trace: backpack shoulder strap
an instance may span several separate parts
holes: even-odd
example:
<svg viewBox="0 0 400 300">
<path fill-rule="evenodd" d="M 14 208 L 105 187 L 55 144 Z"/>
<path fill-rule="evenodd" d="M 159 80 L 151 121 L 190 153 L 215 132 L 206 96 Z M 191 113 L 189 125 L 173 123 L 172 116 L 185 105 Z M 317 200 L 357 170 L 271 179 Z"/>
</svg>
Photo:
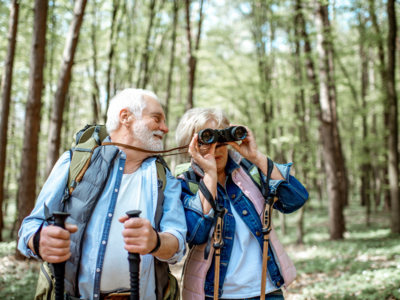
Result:
<svg viewBox="0 0 400 300">
<path fill-rule="evenodd" d="M 158 156 L 155 162 L 156 164 L 157 173 L 158 179 L 158 194 L 156 210 L 155 217 L 155 227 L 157 231 L 160 231 L 160 225 L 163 214 L 163 206 L 165 197 L 164 194 L 167 182 L 167 178 L 166 174 L 167 172 L 167 168 L 169 171 L 169 168 L 167 164 L 162 157 Z"/>
<path fill-rule="evenodd" d="M 181 174 L 184 176 L 186 183 L 187 183 L 190 190 L 193 194 L 195 194 L 199 191 L 200 176 L 197 175 L 191 167 L 188 170 Z"/>
<path fill-rule="evenodd" d="M 268 172 L 266 181 L 266 185 L 267 187 L 262 183 L 261 178 L 261 171 L 252 163 L 248 160 L 244 158 L 241 159 L 240 165 L 249 176 L 263 194 L 263 195 L 266 199 L 268 193 L 269 187 L 269 182 L 270 180 L 273 167 L 274 166 L 272 160 L 268 158 Z"/>
<path fill-rule="evenodd" d="M 246 173 L 247 173 L 258 188 L 260 191 L 261 189 L 261 178 L 257 167 L 252 163 L 248 160 L 244 158 L 242 158 L 240 164 L 240 165 Z"/>
</svg>

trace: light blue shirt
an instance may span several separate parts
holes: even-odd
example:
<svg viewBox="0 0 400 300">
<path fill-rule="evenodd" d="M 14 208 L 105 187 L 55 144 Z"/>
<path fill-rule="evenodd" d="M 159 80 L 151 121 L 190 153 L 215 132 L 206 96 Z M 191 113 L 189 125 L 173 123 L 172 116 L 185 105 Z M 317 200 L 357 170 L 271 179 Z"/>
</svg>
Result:
<svg viewBox="0 0 400 300">
<path fill-rule="evenodd" d="M 100 299 L 100 284 L 101 276 L 112 276 L 112 274 L 101 274 L 101 270 L 107 245 L 109 231 L 118 195 L 119 186 L 121 182 L 127 154 L 120 150 L 114 161 L 107 183 L 89 221 L 84 237 L 79 277 L 79 290 L 81 294 L 81 299 Z M 70 154 L 68 150 L 59 159 L 42 189 L 39 196 L 35 207 L 30 216 L 24 219 L 19 234 L 20 239 L 18 244 L 18 248 L 22 254 L 28 257 L 37 257 L 28 246 L 28 241 L 37 231 L 45 218 L 44 209 L 44 202 L 49 208 L 50 212 L 62 210 L 61 201 L 67 181 L 70 163 Z M 186 253 L 185 239 L 187 230 L 183 206 L 180 200 L 181 186 L 178 180 L 173 177 L 171 173 L 167 170 L 167 183 L 164 193 L 165 198 L 163 208 L 163 215 L 160 225 L 161 232 L 173 234 L 179 241 L 178 251 L 168 260 L 161 260 L 173 264 L 179 262 Z M 155 158 L 151 158 L 144 161 L 138 171 L 141 172 L 142 181 L 148 188 L 143 190 L 143 198 L 147 204 L 147 210 L 153 216 L 149 219 L 154 227 L 155 225 L 154 218 L 157 204 L 158 192 L 158 182 Z M 141 299 L 151 299 L 154 295 L 155 280 L 154 275 L 154 257 L 149 254 L 144 256 L 141 262 L 142 268 L 140 283 Z M 48 226 L 47 222 L 42 226 Z M 131 208 L 127 207 L 127 211 Z"/>
</svg>

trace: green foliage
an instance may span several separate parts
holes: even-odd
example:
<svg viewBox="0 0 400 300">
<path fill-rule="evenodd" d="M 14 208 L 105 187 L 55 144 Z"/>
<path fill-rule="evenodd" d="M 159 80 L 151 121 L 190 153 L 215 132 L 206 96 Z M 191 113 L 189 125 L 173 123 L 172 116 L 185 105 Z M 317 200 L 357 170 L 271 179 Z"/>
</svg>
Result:
<svg viewBox="0 0 400 300">
<path fill-rule="evenodd" d="M 388 226 L 388 215 L 382 212 L 374 214 L 370 228 L 365 225 L 364 212 L 355 204 L 345 210 L 347 231 L 343 241 L 330 241 L 327 224 L 326 210 L 314 202 L 306 203 L 306 212 L 304 217 L 305 225 L 305 246 L 294 246 L 296 227 L 297 213 L 287 216 L 288 233 L 282 240 L 287 246 L 288 252 L 294 263 L 298 272 L 297 279 L 289 289 L 289 296 L 296 296 L 292 299 L 387 299 L 391 297 L 400 300 L 400 237 L 391 235 Z M 276 219 L 274 223 L 279 236 L 280 227 Z"/>
</svg>

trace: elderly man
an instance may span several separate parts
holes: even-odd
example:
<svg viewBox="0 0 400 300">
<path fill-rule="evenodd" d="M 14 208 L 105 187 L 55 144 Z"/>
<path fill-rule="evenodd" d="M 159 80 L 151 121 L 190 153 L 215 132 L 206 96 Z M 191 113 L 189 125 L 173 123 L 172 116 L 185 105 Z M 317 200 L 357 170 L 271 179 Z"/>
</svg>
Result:
<svg viewBox="0 0 400 300">
<path fill-rule="evenodd" d="M 167 181 L 164 193 L 163 213 L 158 232 L 154 228 L 158 194 L 158 184 L 155 160 L 150 154 L 121 147 L 109 146 L 102 146 L 103 153 L 111 149 L 117 153 L 109 165 L 109 175 L 97 196 L 87 196 L 97 199 L 89 211 L 77 212 L 84 214 L 87 221 L 84 227 L 66 223 L 66 231 L 42 221 L 45 217 L 44 204 L 52 211 L 61 211 L 61 199 L 66 187 L 71 157 L 68 151 L 61 156 L 40 193 L 36 206 L 30 215 L 24 221 L 19 232 L 20 238 L 18 248 L 24 256 L 40 258 L 50 263 L 56 263 L 69 260 L 71 267 L 67 265 L 65 277 L 65 289 L 69 299 L 113 299 L 108 295 L 128 290 L 130 286 L 129 267 L 127 259 L 127 251 L 141 254 L 140 287 L 140 299 L 153 300 L 162 298 L 166 286 L 161 286 L 155 265 L 159 262 L 175 263 L 181 260 L 185 253 L 186 225 L 183 208 L 180 198 L 181 188 L 179 182 L 167 171 Z M 124 144 L 148 150 L 158 151 L 163 149 L 162 139 L 168 131 L 163 110 L 155 94 L 144 90 L 134 89 L 126 89 L 115 96 L 111 101 L 107 115 L 108 119 L 106 125 L 109 136 L 104 141 Z M 125 212 L 133 209 L 142 210 L 141 219 L 128 219 Z M 80 233 L 83 239 L 71 244 L 71 239 Z M 35 237 L 39 238 L 39 243 L 34 244 Z"/>
</svg>

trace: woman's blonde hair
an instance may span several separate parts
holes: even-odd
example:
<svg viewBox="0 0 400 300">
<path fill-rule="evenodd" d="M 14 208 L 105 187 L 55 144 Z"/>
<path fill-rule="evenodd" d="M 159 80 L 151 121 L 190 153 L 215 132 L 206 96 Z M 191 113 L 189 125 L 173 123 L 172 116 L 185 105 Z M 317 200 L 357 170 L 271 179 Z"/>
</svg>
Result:
<svg viewBox="0 0 400 300">
<path fill-rule="evenodd" d="M 187 111 L 182 117 L 176 129 L 175 138 L 178 146 L 188 145 L 191 141 L 194 134 L 201 130 L 208 121 L 212 120 L 216 122 L 218 128 L 224 128 L 229 127 L 230 123 L 224 111 L 223 110 L 219 110 L 207 108 L 194 108 Z M 190 155 L 185 154 L 183 159 L 188 159 Z"/>
</svg>

